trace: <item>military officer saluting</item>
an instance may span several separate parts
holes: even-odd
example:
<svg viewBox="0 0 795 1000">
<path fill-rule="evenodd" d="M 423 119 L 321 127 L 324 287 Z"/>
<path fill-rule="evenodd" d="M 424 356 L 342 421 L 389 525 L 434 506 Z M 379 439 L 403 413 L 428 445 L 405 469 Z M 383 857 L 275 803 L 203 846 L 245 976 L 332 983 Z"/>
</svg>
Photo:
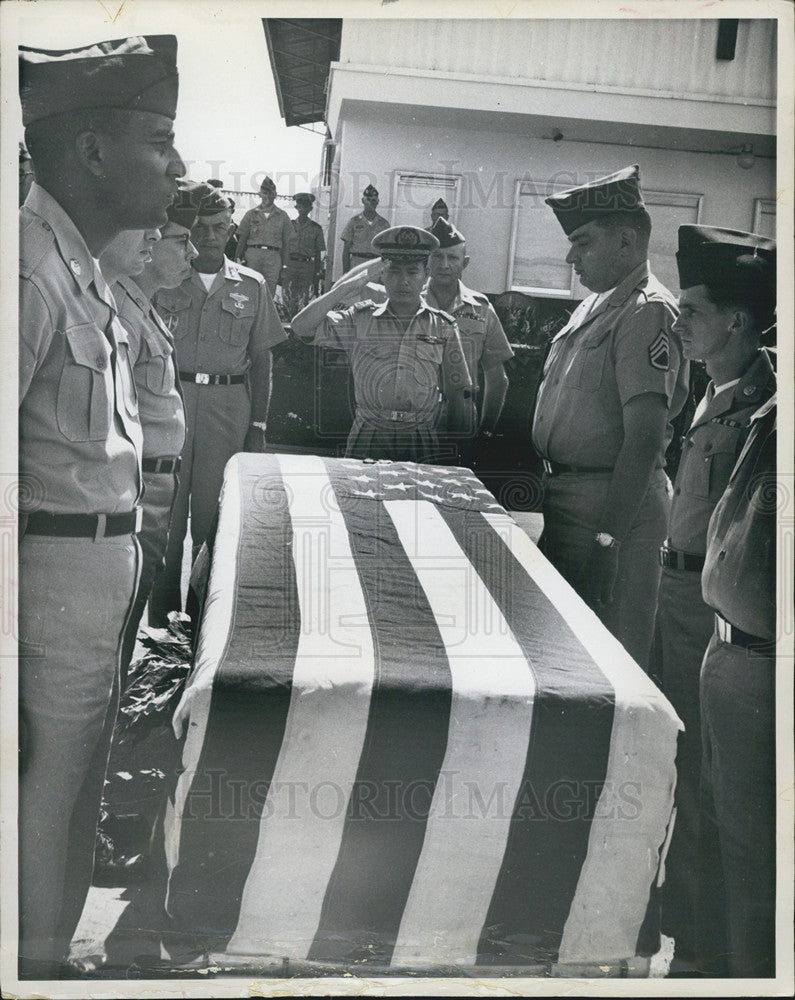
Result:
<svg viewBox="0 0 795 1000">
<path fill-rule="evenodd" d="M 164 625 L 169 611 L 182 609 L 180 584 L 183 545 L 186 534 L 189 508 L 194 558 L 210 530 L 217 507 L 225 464 L 236 453 L 244 449 L 262 451 L 270 390 L 270 349 L 286 337 L 265 281 L 258 272 L 231 261 L 223 255 L 232 215 L 228 199 L 215 188 L 202 202 L 190 236 L 199 254 L 193 262 L 191 275 L 176 288 L 161 290 L 155 297 L 155 306 L 173 338 L 186 409 L 187 433 L 183 451 L 164 569 L 157 575 L 150 599 L 150 623 Z"/>
<path fill-rule="evenodd" d="M 266 177 L 260 187 L 261 204 L 245 213 L 237 230 L 237 259 L 262 274 L 266 281 L 271 296 L 276 294 L 277 286 L 282 283 L 282 272 L 287 261 L 293 237 L 292 221 L 285 211 L 274 204 L 277 191 L 275 183 L 270 177 Z"/>
<path fill-rule="evenodd" d="M 681 292 L 674 330 L 680 335 L 685 358 L 704 361 L 711 380 L 686 435 L 675 483 L 667 540 L 661 551 L 662 572 L 657 617 L 656 672 L 662 679 L 663 689 L 685 725 L 677 757 L 677 818 L 666 864 L 662 930 L 675 938 L 677 959 L 696 960 L 695 919 L 700 768 L 702 747 L 699 699 L 699 678 L 704 652 L 714 630 L 714 613 L 700 595 L 709 520 L 724 490 L 748 432 L 750 417 L 775 391 L 776 381 L 767 351 L 760 347 L 760 334 L 773 323 L 776 300 L 776 243 L 751 233 L 688 224 L 679 228 L 677 260 Z"/>
<path fill-rule="evenodd" d="M 377 256 L 372 247 L 372 241 L 381 232 L 389 227 L 388 221 L 376 211 L 379 201 L 379 191 L 372 185 L 368 185 L 363 192 L 362 199 L 363 211 L 350 219 L 344 228 L 340 238 L 343 243 L 343 272 L 347 273 L 352 266 Z"/>
<path fill-rule="evenodd" d="M 454 318 L 428 305 L 420 296 L 427 277 L 428 255 L 439 243 L 427 230 L 407 226 L 387 229 L 374 238 L 372 248 L 383 259 L 373 261 L 372 269 L 381 269 L 387 300 L 380 305 L 365 300 L 341 311 L 331 310 L 340 296 L 365 285 L 370 275 L 366 267 L 343 279 L 332 290 L 312 302 L 293 319 L 293 332 L 317 345 L 345 350 L 351 362 L 356 400 L 356 413 L 345 451 L 348 457 L 424 462 L 437 462 L 454 456 L 454 441 L 472 435 L 475 422 L 471 380 Z"/>
<path fill-rule="evenodd" d="M 19 432 L 20 505 L 19 582 L 19 705 L 22 740 L 19 791 L 19 855 L 20 977 L 49 979 L 65 974 L 62 967 L 91 882 L 98 816 L 117 705 L 120 640 L 136 587 L 140 551 L 135 535 L 140 525 L 142 442 L 127 333 L 117 317 L 116 305 L 96 260 L 120 230 L 161 226 L 185 168 L 172 143 L 177 98 L 176 39 L 168 35 L 109 40 L 66 52 L 20 48 L 20 89 L 25 139 L 37 176 L 20 211 Z"/>
<path fill-rule="evenodd" d="M 669 420 L 680 411 L 688 393 L 688 364 L 682 363 L 681 346 L 672 326 L 677 312 L 674 296 L 649 272 L 648 247 L 651 223 L 641 195 L 637 165 L 547 199 L 571 244 L 566 259 L 593 293 L 576 309 L 567 325 L 553 340 L 537 398 L 531 438 L 545 465 L 542 551 L 591 606 L 636 661 L 646 669 L 652 640 L 660 574 L 658 551 L 666 535 L 671 486 L 664 472 L 665 450 L 672 433 Z"/>
<path fill-rule="evenodd" d="M 464 236 L 444 218 L 439 218 L 431 230 L 439 242 L 439 247 L 431 252 L 429 259 L 429 278 L 424 294 L 429 305 L 441 309 L 455 318 L 475 392 L 479 413 L 478 429 L 481 435 L 490 436 L 494 430 L 501 412 L 508 386 L 504 365 L 513 355 L 499 319 L 486 296 L 465 286 L 461 280 L 463 272 L 469 263 Z M 479 396 L 481 373 L 483 382 L 483 397 Z"/>
</svg>

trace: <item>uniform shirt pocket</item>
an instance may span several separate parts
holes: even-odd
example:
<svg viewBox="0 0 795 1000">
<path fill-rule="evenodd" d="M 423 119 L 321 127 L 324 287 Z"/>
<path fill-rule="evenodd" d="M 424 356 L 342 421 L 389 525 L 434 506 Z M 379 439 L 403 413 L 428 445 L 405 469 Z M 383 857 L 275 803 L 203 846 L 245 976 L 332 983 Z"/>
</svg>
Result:
<svg viewBox="0 0 795 1000">
<path fill-rule="evenodd" d="M 173 392 L 175 386 L 174 365 L 172 359 L 172 349 L 167 343 L 153 335 L 146 335 L 145 340 L 146 350 L 143 365 L 145 372 L 145 383 L 148 390 L 157 395 L 167 396 Z"/>
<path fill-rule="evenodd" d="M 242 302 L 238 305 L 230 299 L 222 299 L 221 304 L 221 312 L 219 322 L 219 336 L 222 341 L 231 345 L 240 346 L 247 344 L 250 332 L 256 312 L 255 303 L 250 300 L 246 302 Z"/>
<path fill-rule="evenodd" d="M 67 440 L 78 442 L 105 440 L 110 430 L 111 402 L 109 395 L 110 376 L 108 372 L 110 364 L 109 345 L 98 334 L 97 328 L 90 324 L 82 324 L 66 330 L 65 337 L 68 345 L 59 382 L 56 405 L 56 417 L 59 429 Z"/>
<path fill-rule="evenodd" d="M 175 340 L 180 340 L 188 334 L 190 329 L 189 317 L 191 302 L 189 297 L 165 293 L 158 296 L 156 302 L 157 310 L 165 326 Z"/>
<path fill-rule="evenodd" d="M 604 375 L 606 356 L 604 340 L 594 344 L 584 343 L 572 356 L 563 376 L 564 383 L 587 392 L 595 392 L 601 388 Z"/>
<path fill-rule="evenodd" d="M 426 341 L 416 340 L 416 351 L 417 357 L 425 361 L 440 365 L 442 363 L 444 348 L 444 343 L 430 343 Z"/>
</svg>

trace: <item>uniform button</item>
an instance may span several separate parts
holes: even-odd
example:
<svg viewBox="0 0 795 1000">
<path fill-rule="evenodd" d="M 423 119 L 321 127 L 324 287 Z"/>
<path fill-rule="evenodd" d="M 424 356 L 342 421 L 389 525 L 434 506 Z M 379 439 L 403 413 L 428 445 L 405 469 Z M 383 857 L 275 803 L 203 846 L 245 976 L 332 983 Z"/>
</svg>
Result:
<svg viewBox="0 0 795 1000">
<path fill-rule="evenodd" d="M 101 371 L 105 369 L 107 365 L 107 360 L 104 354 L 99 354 L 96 359 L 96 363 L 97 369 Z"/>
<path fill-rule="evenodd" d="M 757 390 L 755 385 L 747 385 L 743 390 L 743 394 L 746 396 L 750 396 L 754 394 Z"/>
<path fill-rule="evenodd" d="M 51 228 L 47 222 L 43 221 L 42 221 L 41 225 L 44 230 L 50 232 Z"/>
<path fill-rule="evenodd" d="M 70 259 L 69 264 L 72 271 L 75 275 L 80 275 L 82 272 L 82 268 L 79 262 L 75 259 Z"/>
</svg>

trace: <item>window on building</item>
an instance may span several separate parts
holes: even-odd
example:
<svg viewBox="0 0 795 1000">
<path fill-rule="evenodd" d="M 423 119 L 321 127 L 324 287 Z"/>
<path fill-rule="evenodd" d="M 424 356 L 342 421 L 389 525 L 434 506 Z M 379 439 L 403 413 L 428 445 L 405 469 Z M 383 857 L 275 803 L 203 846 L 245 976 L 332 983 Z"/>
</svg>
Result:
<svg viewBox="0 0 795 1000">
<path fill-rule="evenodd" d="M 457 175 L 444 175 L 426 174 L 399 170 L 394 173 L 391 218 L 391 225 L 411 225 L 425 228 L 431 225 L 431 206 L 441 197 L 448 206 L 451 222 L 455 223 L 462 178 Z"/>
<path fill-rule="evenodd" d="M 545 201 L 548 196 L 566 188 L 569 184 L 538 183 L 531 180 L 519 180 L 516 187 L 507 287 L 530 295 L 582 299 L 590 292 L 580 283 L 571 266 L 565 262 L 569 241 Z M 651 269 L 658 279 L 675 293 L 679 289 L 675 255 L 678 242 L 677 232 L 680 225 L 699 222 L 702 196 L 698 194 L 654 191 L 644 191 L 644 199 L 652 219 L 652 233 L 649 251 Z"/>
<path fill-rule="evenodd" d="M 754 200 L 754 214 L 753 219 L 752 232 L 762 235 L 771 239 L 776 239 L 776 201 L 773 199 L 759 198 Z"/>
</svg>

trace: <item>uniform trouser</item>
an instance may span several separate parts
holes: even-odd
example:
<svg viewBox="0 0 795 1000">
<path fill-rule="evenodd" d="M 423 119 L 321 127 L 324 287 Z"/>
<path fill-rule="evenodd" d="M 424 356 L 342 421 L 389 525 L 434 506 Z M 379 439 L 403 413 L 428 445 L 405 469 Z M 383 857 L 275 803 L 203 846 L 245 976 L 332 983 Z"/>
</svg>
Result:
<svg viewBox="0 0 795 1000">
<path fill-rule="evenodd" d="M 406 423 L 397 421 L 375 420 L 357 410 L 346 444 L 345 457 L 357 458 L 386 459 L 393 461 L 406 461 L 430 464 L 452 464 L 456 454 L 455 444 L 448 441 L 437 433 L 436 426 L 439 422 L 438 413 L 430 412 L 426 422 Z"/>
<path fill-rule="evenodd" d="M 22 538 L 19 548 L 19 700 L 21 743 L 18 828 L 19 836 L 19 883 L 20 957 L 31 962 L 59 962 L 65 955 L 78 922 L 92 878 L 97 823 L 118 700 L 118 676 L 121 639 L 136 588 L 141 551 L 133 535 L 98 540 L 30 535 Z"/>
<path fill-rule="evenodd" d="M 703 748 L 699 842 L 700 864 L 699 897 L 697 915 L 700 950 L 708 971 L 725 975 L 721 960 L 728 953 L 728 973 L 736 977 L 763 977 L 775 975 L 775 659 L 771 656 L 755 655 L 752 651 L 722 642 L 713 635 L 702 663 L 700 689 Z"/>
<path fill-rule="evenodd" d="M 698 871 L 698 846 L 699 794 L 702 748 L 700 714 L 699 681 L 702 660 L 714 628 L 714 613 L 702 600 L 700 571 L 662 568 L 655 635 L 658 660 L 654 669 L 661 678 L 663 690 L 686 728 L 679 736 L 677 758 L 676 819 L 665 867 L 666 874 L 662 894 L 662 931 L 675 939 L 676 955 L 689 959 L 696 954 L 695 923 Z"/>
<path fill-rule="evenodd" d="M 233 455 L 242 450 L 251 417 L 250 395 L 247 385 L 214 386 L 185 383 L 183 389 L 187 428 L 186 439 L 182 452 L 179 484 L 174 502 L 164 566 L 156 575 L 149 602 L 149 622 L 155 626 L 166 626 L 168 611 L 182 609 L 181 590 L 182 555 L 189 514 L 191 523 L 192 553 L 194 559 L 211 528 L 216 512 L 226 463 Z"/>
<path fill-rule="evenodd" d="M 647 670 L 654 625 L 660 576 L 659 549 L 666 536 L 672 486 L 663 470 L 655 470 L 636 516 L 620 546 L 618 572 L 612 604 L 598 607 L 597 613 L 607 628 L 623 645 L 629 654 L 643 669 Z M 540 549 L 570 584 L 577 589 L 584 562 L 593 544 L 594 534 L 602 528 L 598 521 L 609 491 L 611 475 L 600 473 L 566 473 L 545 478 L 543 507 L 544 529 L 539 542 Z"/>
<path fill-rule="evenodd" d="M 312 285 L 315 274 L 315 262 L 311 261 L 289 261 L 285 268 L 282 282 L 285 302 L 288 313 L 291 318 L 307 305 L 312 297 Z"/>
<path fill-rule="evenodd" d="M 125 689 L 127 673 L 133 654 L 138 630 L 158 569 L 162 567 L 168 539 L 170 518 L 176 491 L 177 479 L 174 473 L 151 473 L 143 472 L 145 490 L 141 529 L 137 536 L 141 549 L 141 570 L 138 588 L 123 640 L 121 659 L 121 691 Z"/>
<path fill-rule="evenodd" d="M 247 265 L 262 274 L 265 279 L 271 295 L 275 295 L 277 286 L 280 282 L 282 267 L 282 260 L 280 251 L 270 250 L 259 247 L 247 247 L 245 254 L 245 261 Z"/>
</svg>

